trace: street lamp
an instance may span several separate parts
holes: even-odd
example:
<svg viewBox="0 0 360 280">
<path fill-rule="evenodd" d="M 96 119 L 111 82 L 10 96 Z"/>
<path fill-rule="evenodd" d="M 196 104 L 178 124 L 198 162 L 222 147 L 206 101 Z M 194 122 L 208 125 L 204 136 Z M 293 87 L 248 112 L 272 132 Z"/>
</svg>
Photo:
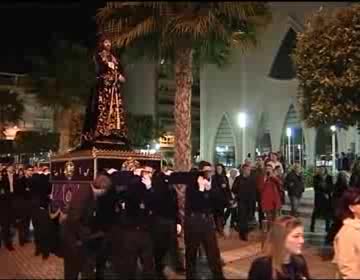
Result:
<svg viewBox="0 0 360 280">
<path fill-rule="evenodd" d="M 288 160 L 290 166 L 291 164 L 291 142 L 292 130 L 289 126 L 286 130 L 286 134 L 288 138 Z"/>
<path fill-rule="evenodd" d="M 302 145 L 298 144 L 298 148 L 297 146 L 299 153 L 299 159 L 300 165 L 302 168 L 302 155 L 301 146 Z"/>
<path fill-rule="evenodd" d="M 335 176 L 336 166 L 336 160 L 335 156 L 336 152 L 336 131 L 337 129 L 335 125 L 332 125 L 330 128 L 330 129 L 332 132 L 332 175 Z"/>
<path fill-rule="evenodd" d="M 242 130 L 242 162 L 245 162 L 246 156 L 246 142 L 245 131 L 247 123 L 247 117 L 246 113 L 242 112 L 240 112 L 238 116 L 238 122 L 239 126 Z"/>
</svg>

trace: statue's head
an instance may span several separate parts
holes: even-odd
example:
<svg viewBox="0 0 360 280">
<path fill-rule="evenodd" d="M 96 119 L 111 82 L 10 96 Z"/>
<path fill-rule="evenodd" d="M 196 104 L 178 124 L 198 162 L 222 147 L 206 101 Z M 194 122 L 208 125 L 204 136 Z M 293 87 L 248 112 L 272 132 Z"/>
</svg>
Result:
<svg viewBox="0 0 360 280">
<path fill-rule="evenodd" d="M 105 36 L 101 36 L 98 42 L 98 50 L 100 51 L 104 50 L 109 51 L 111 50 L 111 46 L 112 46 L 110 39 Z"/>
</svg>

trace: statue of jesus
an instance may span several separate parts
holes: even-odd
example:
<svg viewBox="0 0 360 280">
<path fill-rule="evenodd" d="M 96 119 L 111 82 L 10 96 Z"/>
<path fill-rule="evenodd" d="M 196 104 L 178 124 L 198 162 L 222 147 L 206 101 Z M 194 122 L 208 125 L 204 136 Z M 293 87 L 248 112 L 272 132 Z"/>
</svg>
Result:
<svg viewBox="0 0 360 280">
<path fill-rule="evenodd" d="M 119 60 L 115 57 L 111 51 L 111 41 L 105 37 L 99 40 L 97 51 L 94 57 L 96 68 L 97 80 L 96 91 L 92 96 L 86 112 L 84 127 L 81 137 L 81 146 L 83 147 L 91 145 L 95 143 L 124 144 L 128 144 L 127 135 L 127 129 L 121 93 L 121 86 L 126 80 L 123 74 L 122 68 Z"/>
</svg>

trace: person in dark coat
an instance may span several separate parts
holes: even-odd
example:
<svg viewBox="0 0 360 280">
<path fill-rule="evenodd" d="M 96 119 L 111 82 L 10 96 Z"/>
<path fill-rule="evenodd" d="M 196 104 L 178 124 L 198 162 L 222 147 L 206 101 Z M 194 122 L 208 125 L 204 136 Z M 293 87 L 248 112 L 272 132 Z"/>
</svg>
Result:
<svg viewBox="0 0 360 280">
<path fill-rule="evenodd" d="M 223 164 L 217 164 L 215 167 L 215 173 L 212 177 L 211 181 L 214 194 L 214 200 L 215 205 L 214 214 L 216 228 L 218 233 L 222 236 L 224 228 L 224 212 L 225 208 L 229 206 L 229 202 L 231 198 L 228 176 L 227 178 L 225 168 Z"/>
<path fill-rule="evenodd" d="M 17 222 L 18 230 L 18 234 L 19 242 L 20 246 L 24 246 L 24 244 L 29 242 L 30 231 L 31 209 L 30 183 L 30 181 L 32 174 L 32 167 L 28 167 L 25 172 L 21 169 L 19 170 L 18 175 L 18 180 L 15 185 L 14 194 L 14 208 Z"/>
<path fill-rule="evenodd" d="M 82 274 L 82 278 L 92 278 L 96 260 L 96 251 L 93 250 L 97 243 L 97 239 L 100 239 L 104 237 L 104 232 L 98 229 L 97 218 L 97 198 L 105 194 L 111 188 L 111 181 L 106 173 L 99 173 L 93 184 L 87 184 L 81 185 L 79 189 L 72 194 L 72 198 L 70 202 L 66 219 L 64 223 L 63 237 L 64 273 L 64 279 L 77 279 L 80 273 Z"/>
<path fill-rule="evenodd" d="M 349 185 L 351 187 L 360 188 L 360 160 L 356 160 L 353 165 L 351 172 L 351 175 Z"/>
<path fill-rule="evenodd" d="M 338 175 L 337 180 L 335 184 L 334 193 L 333 191 L 332 201 L 333 221 L 331 226 L 326 237 L 326 244 L 332 244 L 335 237 L 337 233 L 343 225 L 342 221 L 336 214 L 337 209 L 339 208 L 341 199 L 345 191 L 349 188 L 346 171 L 342 171 L 338 173 Z"/>
<path fill-rule="evenodd" d="M 271 228 L 264 245 L 264 256 L 259 257 L 254 260 L 251 265 L 248 276 L 248 280 L 270 280 L 311 279 L 310 277 L 307 263 L 305 259 L 302 255 L 302 249 L 304 242 L 304 229 L 301 220 L 291 216 L 283 216 L 277 219 L 276 219 Z"/>
<path fill-rule="evenodd" d="M 153 197 L 151 208 L 153 212 L 153 216 L 151 224 L 151 233 L 154 249 L 154 253 L 155 267 L 158 279 L 166 279 L 166 278 L 163 272 L 164 268 L 164 260 L 166 255 L 176 248 L 177 238 L 177 233 L 180 233 L 181 228 L 180 224 L 180 220 L 178 216 L 178 209 L 177 194 L 174 185 L 169 184 L 168 176 L 171 172 L 164 173 L 164 172 L 155 173 L 152 179 L 152 183 L 154 191 L 154 199 Z"/>
<path fill-rule="evenodd" d="M 331 218 L 333 213 L 331 199 L 332 199 L 333 187 L 332 176 L 328 175 L 326 167 L 320 167 L 317 172 L 317 173 L 314 177 L 313 181 L 314 193 L 314 208 L 311 219 L 310 231 L 314 233 L 315 223 L 317 218 L 321 218 L 325 219 L 326 231 L 328 232 L 330 228 Z"/>
<path fill-rule="evenodd" d="M 196 279 L 196 261 L 199 248 L 202 245 L 205 249 L 210 269 L 212 272 L 214 279 L 224 279 L 219 248 L 214 227 L 214 219 L 213 215 L 215 207 L 213 197 L 214 193 L 212 192 L 211 177 L 212 168 L 211 164 L 205 161 L 201 161 L 199 164 L 199 169 L 200 173 L 194 174 L 193 178 L 186 188 L 184 234 L 184 238 L 186 249 L 186 279 Z"/>
<path fill-rule="evenodd" d="M 235 195 L 237 201 L 238 207 L 238 225 L 239 235 L 242 240 L 246 241 L 248 240 L 249 224 L 251 220 L 253 212 L 253 206 L 256 202 L 256 178 L 253 176 L 251 176 L 251 167 L 245 163 L 242 167 L 242 171 L 240 175 L 236 178 L 233 186 L 232 191 Z"/>
<path fill-rule="evenodd" d="M 304 191 L 304 183 L 303 176 L 301 172 L 301 168 L 299 164 L 295 163 L 293 166 L 292 170 L 288 173 L 285 179 L 284 187 L 287 191 L 291 206 L 291 213 L 294 217 L 299 215 L 298 209 L 300 205 L 300 201 L 303 193 Z"/>
<path fill-rule="evenodd" d="M 32 179 L 30 182 L 31 204 L 32 212 L 32 220 L 34 228 L 35 254 L 37 256 L 42 255 L 42 259 L 47 259 L 50 255 L 52 244 L 52 240 L 53 238 L 51 228 L 52 230 L 52 223 L 49 216 L 48 206 L 49 208 L 51 190 L 52 190 L 50 182 L 50 175 L 47 166 L 38 170 L 36 174 L 33 174 Z"/>
<path fill-rule="evenodd" d="M 12 218 L 14 214 L 12 210 L 12 195 L 13 195 L 10 191 L 10 186 L 8 177 L 8 173 L 6 169 L 3 169 L 1 176 L 0 187 L 0 216 L 1 236 L 1 240 L 9 251 L 13 251 L 14 249 L 12 242 L 11 234 L 10 230 L 12 221 Z"/>
<path fill-rule="evenodd" d="M 150 224 L 152 220 L 153 212 L 151 208 L 154 191 L 151 181 L 153 169 L 149 166 L 135 169 L 135 174 L 127 179 L 123 177 L 118 177 L 116 171 L 112 176 L 112 180 L 116 189 L 118 187 L 118 196 L 114 208 L 114 212 L 118 214 L 115 222 L 111 230 L 111 258 L 113 266 L 113 271 L 122 279 L 127 280 L 134 279 L 136 274 L 138 260 L 141 260 L 142 268 L 142 274 L 145 279 L 153 279 L 155 276 L 155 271 L 153 247 L 153 243 L 151 237 Z"/>
</svg>

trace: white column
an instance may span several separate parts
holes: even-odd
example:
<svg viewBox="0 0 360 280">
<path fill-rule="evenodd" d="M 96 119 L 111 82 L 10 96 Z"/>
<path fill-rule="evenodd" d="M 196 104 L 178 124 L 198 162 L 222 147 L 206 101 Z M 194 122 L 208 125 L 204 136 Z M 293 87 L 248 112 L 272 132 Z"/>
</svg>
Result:
<svg viewBox="0 0 360 280">
<path fill-rule="evenodd" d="M 336 126 L 332 125 L 330 128 L 332 132 L 332 175 L 335 176 L 336 168 Z"/>
<path fill-rule="evenodd" d="M 290 166 L 291 164 L 291 136 L 288 136 L 288 162 Z"/>
<path fill-rule="evenodd" d="M 246 150 L 246 127 L 243 127 L 242 130 L 242 163 L 244 163 L 246 158 L 247 151 Z"/>
</svg>

